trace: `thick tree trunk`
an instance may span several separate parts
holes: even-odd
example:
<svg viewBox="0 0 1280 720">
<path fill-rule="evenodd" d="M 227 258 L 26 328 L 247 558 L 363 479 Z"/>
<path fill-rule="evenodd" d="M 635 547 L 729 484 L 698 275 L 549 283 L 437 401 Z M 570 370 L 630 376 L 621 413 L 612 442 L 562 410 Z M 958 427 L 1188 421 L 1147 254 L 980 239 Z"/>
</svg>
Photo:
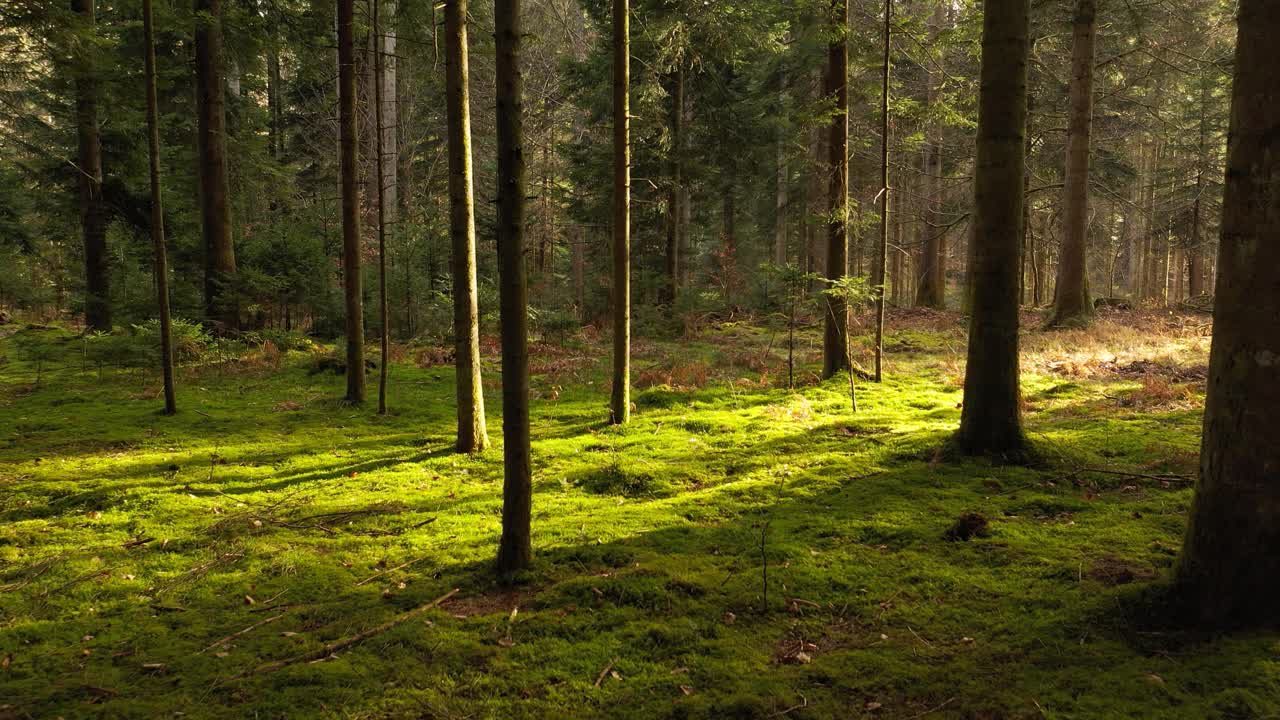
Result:
<svg viewBox="0 0 1280 720">
<path fill-rule="evenodd" d="M 1280 14 L 1269 0 L 1241 0 L 1228 159 L 1212 347 L 1199 480 L 1182 555 L 1176 573 L 1181 592 L 1199 620 L 1215 625 L 1273 624 L 1280 620 L 1275 600 L 1280 593 L 1280 417 L 1275 410 L 1280 403 L 1280 384 L 1275 381 L 1280 362 L 1280 204 L 1276 200 L 1280 193 L 1280 57 L 1273 45 L 1280 32 Z"/>
<path fill-rule="evenodd" d="M 1070 90 L 1070 104 L 1064 198 L 1064 229 L 1053 311 L 1049 321 L 1049 326 L 1066 326 L 1088 321 L 1093 311 L 1088 289 L 1087 248 L 1089 201 L 1090 150 L 1093 108 L 1093 84 L 1097 13 L 1096 0 L 1078 0 L 1075 13 Z"/>
<path fill-rule="evenodd" d="M 916 274 L 919 283 L 915 303 L 920 306 L 941 309 L 945 307 L 946 276 L 946 256 L 945 233 L 939 228 L 938 187 L 942 171 L 942 157 L 938 123 L 930 118 L 927 126 L 922 162 L 922 202 L 925 208 L 920 233 L 922 266 Z M 926 114 L 934 105 L 938 99 L 941 73 L 936 72 L 932 63 L 925 62 Z M 936 45 L 944 16 L 943 5 L 939 2 L 929 23 L 928 31 L 930 47 Z"/>
<path fill-rule="evenodd" d="M 148 129 L 149 171 L 151 199 L 150 228 L 153 246 L 153 268 L 157 293 L 161 351 L 161 364 L 165 405 L 165 413 L 170 415 L 176 413 L 176 400 L 173 363 L 171 319 L 168 284 L 168 270 L 164 230 L 160 170 L 159 118 L 156 82 L 156 63 L 152 0 L 143 0 L 143 13 L 145 44 L 145 62 L 147 119 Z"/>
<path fill-rule="evenodd" d="M 838 280 L 845 275 L 847 264 L 848 187 L 849 177 L 848 146 L 849 111 L 848 74 L 848 45 L 849 13 L 848 0 L 831 0 L 831 17 L 833 40 L 828 48 L 827 94 L 834 99 L 834 112 L 829 132 L 828 238 L 824 276 L 829 280 Z M 847 304 L 843 299 L 829 296 L 825 300 L 826 309 L 824 321 L 823 378 L 830 378 L 847 368 Z"/>
<path fill-rule="evenodd" d="M 483 451 L 488 443 L 481 371 L 476 243 L 469 93 L 469 68 L 466 0 L 447 0 L 445 4 L 446 100 L 448 143 L 452 291 L 453 295 L 457 416 L 457 451 L 467 453 Z"/>
<path fill-rule="evenodd" d="M 626 424 L 630 416 L 630 335 L 631 331 L 630 284 L 630 167 L 631 155 L 629 131 L 630 123 L 629 104 L 630 68 L 629 43 L 629 0 L 613 0 L 612 11 L 613 37 L 613 286 L 613 317 L 614 323 L 612 388 L 609 420 L 611 424 Z"/>
<path fill-rule="evenodd" d="M 529 401 L 527 283 L 525 252 L 525 160 L 523 148 L 523 114 L 520 57 L 522 37 L 521 0 L 494 0 L 495 26 L 498 178 L 497 218 L 502 339 L 504 468 L 502 532 L 497 560 L 498 573 L 507 578 L 531 565 L 531 514 L 532 488 Z"/>
<path fill-rule="evenodd" d="M 1026 452 L 1021 420 L 1019 377 L 1019 312 L 1017 298 L 1017 264 L 1023 217 L 1027 74 L 1029 47 L 1029 0 L 987 0 L 984 12 L 973 228 L 969 256 L 971 311 L 962 419 L 956 439 L 958 450 L 967 455 L 993 455 L 1016 461 Z"/>
<path fill-rule="evenodd" d="M 195 0 L 197 16 L 195 42 L 198 141 L 198 173 L 204 254 L 204 296 L 206 317 L 217 324 L 222 332 L 237 330 L 239 326 L 239 310 L 235 284 L 236 264 L 231 226 L 226 146 L 225 104 L 221 20 L 221 0 Z"/>
<path fill-rule="evenodd" d="M 363 403 L 366 399 L 360 221 L 360 200 L 358 188 L 358 143 L 356 107 L 356 74 L 353 31 L 354 17 L 353 0 L 338 0 L 339 111 L 340 115 L 340 149 L 343 245 L 343 279 L 345 292 L 347 389 L 345 400 L 351 404 Z"/>
</svg>

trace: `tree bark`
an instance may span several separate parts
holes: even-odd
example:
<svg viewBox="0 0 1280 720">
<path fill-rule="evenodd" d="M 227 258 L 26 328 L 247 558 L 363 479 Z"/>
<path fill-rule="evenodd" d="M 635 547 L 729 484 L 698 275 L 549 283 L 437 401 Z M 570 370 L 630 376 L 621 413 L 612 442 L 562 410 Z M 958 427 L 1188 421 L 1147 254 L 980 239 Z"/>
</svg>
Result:
<svg viewBox="0 0 1280 720">
<path fill-rule="evenodd" d="M 338 0 L 339 111 L 343 246 L 343 277 L 345 289 L 347 390 L 345 400 L 351 404 L 364 403 L 366 396 L 366 375 L 365 371 L 360 222 L 360 200 L 358 188 L 358 142 L 356 108 L 356 74 L 353 31 L 354 17 L 353 0 Z"/>
<path fill-rule="evenodd" d="M 502 529 L 497 565 L 498 573 L 505 578 L 531 566 L 531 512 L 532 490 L 529 403 L 527 277 L 525 254 L 525 160 L 523 147 L 522 84 L 520 57 L 522 39 L 521 0 L 494 0 L 495 26 L 498 178 L 497 212 L 502 348 L 503 391 L 504 475 Z"/>
<path fill-rule="evenodd" d="M 376 189 L 377 205 L 377 231 L 379 275 L 380 359 L 378 397 L 378 414 L 387 415 L 387 389 L 390 355 L 390 319 L 387 282 L 386 242 L 387 206 L 388 201 L 384 149 L 385 128 L 384 124 L 384 66 L 386 59 L 383 52 L 384 45 L 381 24 L 382 0 L 371 0 L 373 6 L 372 23 L 375 51 L 374 60 L 376 81 L 374 106 L 375 156 L 375 175 L 378 180 Z"/>
<path fill-rule="evenodd" d="M 827 94 L 834 99 L 834 113 L 829 130 L 828 238 L 824 277 L 834 282 L 845 276 L 848 259 L 847 237 L 849 164 L 848 159 L 849 97 L 848 88 L 848 46 L 849 12 L 848 0 L 831 0 L 831 18 L 833 39 L 828 49 Z M 826 310 L 824 321 L 823 378 L 828 379 L 847 368 L 847 304 L 842 298 L 827 296 L 825 300 Z"/>
<path fill-rule="evenodd" d="M 779 269 L 788 263 L 788 226 L 787 217 L 789 176 L 787 162 L 785 126 L 782 125 L 788 102 L 785 77 L 780 75 L 778 95 L 778 114 L 779 128 L 776 133 L 775 142 L 775 200 L 773 262 Z"/>
<path fill-rule="evenodd" d="M 1240 11 L 1215 312 L 1199 480 L 1176 576 L 1180 590 L 1196 619 L 1217 626 L 1277 622 L 1276 597 L 1280 592 L 1280 418 L 1274 410 L 1280 403 L 1280 384 L 1275 381 L 1280 355 L 1280 201 L 1280 56 L 1273 46 L 1280 33 L 1280 14 L 1269 0 L 1241 0 Z"/>
<path fill-rule="evenodd" d="M 881 382 L 883 378 L 883 342 L 886 308 L 886 275 L 889 247 L 889 226 L 891 203 L 891 189 L 889 183 L 889 155 L 890 133 L 889 101 L 891 66 L 891 24 L 893 12 L 893 0 L 884 0 L 881 112 L 881 133 L 880 202 L 881 206 L 880 233 L 873 284 L 875 288 L 875 312 L 876 316 L 874 358 L 874 382 Z"/>
<path fill-rule="evenodd" d="M 922 267 L 917 274 L 919 284 L 915 303 L 920 306 L 941 309 L 945 308 L 946 276 L 946 256 L 945 233 L 939 227 L 938 187 L 942 171 L 941 143 L 938 124 L 929 114 L 937 101 L 941 75 L 926 59 L 925 66 L 926 100 L 925 111 L 928 118 L 926 129 L 922 168 L 922 202 L 925 208 L 920 234 Z M 942 3 L 937 3 L 928 27 L 929 46 L 936 46 L 944 15 Z"/>
<path fill-rule="evenodd" d="M 222 332 L 233 331 L 239 328 L 239 310 L 235 284 L 236 263 L 231 225 L 226 146 L 225 96 L 221 20 L 221 0 L 195 0 L 196 20 L 195 43 L 197 110 L 200 204 L 205 263 L 204 272 L 204 296 L 206 317 L 215 323 Z"/>
<path fill-rule="evenodd" d="M 630 284 L 630 164 L 631 160 L 629 102 L 630 71 L 629 52 L 629 0 L 613 0 L 612 9 L 613 41 L 613 248 L 613 362 L 610 423 L 617 425 L 628 423 L 630 415 L 630 335 L 631 331 Z"/>
<path fill-rule="evenodd" d="M 665 255 L 665 267 L 667 286 L 664 293 L 664 301 L 672 306 L 678 297 L 682 246 L 684 229 L 682 224 L 683 216 L 681 206 L 683 191 L 683 156 L 685 73 L 682 63 L 672 73 L 671 85 L 672 89 L 671 98 L 672 105 L 670 117 L 671 135 L 670 167 L 671 183 L 668 193 L 668 222 Z"/>
<path fill-rule="evenodd" d="M 973 229 L 969 253 L 971 315 L 962 417 L 956 440 L 958 449 L 966 455 L 989 455 L 1017 461 L 1026 452 L 1021 420 L 1019 377 L 1019 323 L 1017 263 L 1025 198 L 1023 187 L 1025 150 L 1027 74 L 1029 47 L 1029 0 L 987 0 L 984 10 Z"/>
<path fill-rule="evenodd" d="M 469 62 L 466 0 L 447 0 L 445 4 L 446 100 L 448 145 L 452 291 L 453 297 L 457 418 L 457 452 L 470 453 L 484 451 L 488 443 L 481 371 L 476 244 L 469 88 Z"/>
<path fill-rule="evenodd" d="M 1078 0 L 1075 13 L 1069 119 L 1064 198 L 1064 228 L 1053 310 L 1048 325 L 1059 327 L 1079 324 L 1089 320 L 1094 313 L 1088 287 L 1087 250 L 1089 199 L 1090 153 L 1093 107 L 1093 82 L 1097 19 L 1097 0 Z"/>
<path fill-rule="evenodd" d="M 149 164 L 149 174 L 151 198 L 150 228 L 153 246 L 153 268 L 157 292 L 165 414 L 170 415 L 176 413 L 176 398 L 173 363 L 171 319 L 168 283 L 168 271 L 163 216 L 160 169 L 159 117 L 156 83 L 156 63 L 152 0 L 143 0 L 143 12 L 145 43 L 145 63 Z"/>
<path fill-rule="evenodd" d="M 77 165 L 79 180 L 79 201 L 85 275 L 85 291 L 84 310 L 86 327 L 93 331 L 107 332 L 111 331 L 110 277 L 106 241 L 107 214 L 102 191 L 102 156 L 98 120 L 98 87 L 96 63 L 92 56 L 93 48 L 81 48 L 74 56 L 75 109 L 78 143 Z M 92 31 L 96 23 L 94 0 L 72 0 L 72 10 L 80 15 L 79 21 L 87 31 Z"/>
</svg>

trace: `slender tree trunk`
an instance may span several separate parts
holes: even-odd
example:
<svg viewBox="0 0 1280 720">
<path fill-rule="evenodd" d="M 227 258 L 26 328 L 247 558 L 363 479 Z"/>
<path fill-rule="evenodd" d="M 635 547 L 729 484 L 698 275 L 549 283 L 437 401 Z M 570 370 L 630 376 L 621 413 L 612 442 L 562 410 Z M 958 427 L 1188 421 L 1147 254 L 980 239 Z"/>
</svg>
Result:
<svg viewBox="0 0 1280 720">
<path fill-rule="evenodd" d="M 375 76 L 374 128 L 375 134 L 375 176 L 377 180 L 377 229 L 379 272 L 380 357 L 378 400 L 378 413 L 385 415 L 387 411 L 387 386 L 390 356 L 390 319 L 387 283 L 386 243 L 387 201 L 387 176 L 385 172 L 384 141 L 384 45 L 381 29 L 381 10 L 382 0 L 371 0 L 373 7 L 373 21 Z"/>
<path fill-rule="evenodd" d="M 968 455 L 991 455 L 1018 460 L 1026 452 L 1021 420 L 1019 377 L 1019 312 L 1017 300 L 1017 263 L 1023 213 L 1027 75 L 1029 48 L 1029 0 L 987 0 L 984 11 L 973 230 L 969 251 L 971 312 L 962 420 L 956 439 L 959 451 Z"/>
<path fill-rule="evenodd" d="M 833 39 L 828 50 L 827 89 L 835 104 L 828 140 L 829 164 L 828 237 L 825 268 L 826 278 L 834 282 L 845 276 L 847 264 L 848 191 L 849 173 L 848 148 L 849 106 L 848 79 L 848 46 L 849 12 L 848 0 L 831 0 L 831 16 Z M 823 379 L 829 379 L 847 367 L 847 304 L 842 298 L 827 296 L 824 323 Z"/>
<path fill-rule="evenodd" d="M 945 307 L 946 278 L 946 258 L 945 233 L 939 229 L 938 186 L 942 171 L 942 157 L 938 123 L 930 117 L 927 124 L 922 167 L 922 199 L 925 209 L 920 233 L 922 266 L 916 274 L 919 283 L 915 303 L 920 306 L 941 309 Z M 940 92 L 940 73 L 936 71 L 928 58 L 925 63 L 926 103 L 926 114 L 934 107 Z M 928 26 L 929 44 L 935 47 L 944 18 L 943 5 L 937 2 Z"/>
<path fill-rule="evenodd" d="M 782 123 L 788 102 L 785 78 L 780 76 L 778 96 L 778 118 L 780 125 L 775 138 L 775 204 L 774 227 L 773 262 L 779 269 L 788 263 L 788 230 L 787 215 L 789 182 L 786 149 L 786 133 Z"/>
<path fill-rule="evenodd" d="M 156 63 L 152 0 L 143 0 L 143 12 L 145 43 L 145 63 L 150 187 L 151 195 L 151 232 L 153 247 L 153 264 L 157 295 L 160 330 L 161 360 L 165 405 L 165 414 L 171 415 L 176 412 L 176 399 L 172 347 L 172 337 L 168 282 L 168 271 L 164 230 L 160 169 L 159 119 L 156 83 Z"/>
<path fill-rule="evenodd" d="M 467 0 L 446 0 L 445 5 L 446 98 L 448 142 L 452 291 L 453 295 L 457 420 L 457 451 L 467 453 L 483 451 L 488 444 L 481 369 L 475 221 L 469 92 L 469 66 L 467 20 Z"/>
<path fill-rule="evenodd" d="M 1193 206 L 1192 235 L 1190 246 L 1188 250 L 1189 260 L 1189 292 L 1192 297 L 1200 297 L 1206 293 L 1205 251 L 1203 247 L 1202 222 L 1202 197 L 1204 192 L 1207 143 L 1207 120 L 1209 96 L 1209 84 L 1206 78 L 1201 78 L 1201 86 L 1200 111 L 1197 154 L 1196 193 Z"/>
<path fill-rule="evenodd" d="M 268 68 L 267 76 L 268 90 L 268 124 L 269 132 L 268 139 L 269 150 L 272 160 L 281 161 L 283 153 L 283 119 L 281 89 L 282 82 L 277 38 L 273 37 L 268 52 L 267 62 Z"/>
<path fill-rule="evenodd" d="M 612 0 L 613 41 L 613 317 L 614 321 L 612 390 L 609 420 L 611 424 L 626 424 L 630 416 L 630 335 L 631 331 L 630 284 L 630 167 L 631 155 L 629 131 L 630 124 L 629 107 L 630 70 L 629 27 L 629 0 Z"/>
<path fill-rule="evenodd" d="M 1274 410 L 1280 403 L 1280 385 L 1275 379 L 1280 362 L 1280 292 L 1280 203 L 1275 202 L 1280 190 L 1280 56 L 1273 46 L 1280 33 L 1280 15 L 1269 0 L 1241 0 L 1227 172 L 1212 345 L 1199 478 L 1183 550 L 1176 573 L 1182 594 L 1198 620 L 1217 626 L 1276 622 L 1276 598 L 1280 591 L 1280 418 Z"/>
<path fill-rule="evenodd" d="M 670 118 L 671 130 L 671 154 L 669 160 L 672 178 L 668 194 L 668 223 L 665 254 L 665 268 L 667 284 L 664 301 L 673 305 L 679 293 L 682 237 L 683 230 L 681 202 L 683 191 L 683 128 L 685 77 L 683 65 L 678 65 L 672 75 L 672 105 Z"/>
<path fill-rule="evenodd" d="M 1093 309 L 1089 295 L 1087 265 L 1087 247 L 1089 200 L 1090 151 L 1093 109 L 1093 84 L 1097 14 L 1096 0 L 1078 0 L 1075 14 L 1065 190 L 1063 239 L 1056 286 L 1054 306 L 1049 326 L 1065 326 L 1085 322 L 1091 317 Z"/>
<path fill-rule="evenodd" d="M 107 218 L 102 189 L 102 157 L 98 121 L 98 86 L 96 61 L 92 58 L 93 49 L 79 51 L 74 61 L 74 72 L 76 103 L 75 111 L 79 145 L 78 150 L 79 199 L 86 285 L 84 309 L 86 326 L 89 330 L 107 332 L 111 330 L 110 271 L 107 260 L 106 231 Z M 72 0 L 72 10 L 80 15 L 79 20 L 86 32 L 92 32 L 96 22 L 94 0 Z"/>
<path fill-rule="evenodd" d="M 575 238 L 572 250 L 572 265 L 574 296 L 579 322 L 583 323 L 587 321 L 585 282 L 585 269 L 586 261 L 585 254 L 586 232 L 585 228 L 579 228 L 575 234 Z"/>
<path fill-rule="evenodd" d="M 889 183 L 889 155 L 890 133 L 889 101 L 891 66 L 891 24 L 893 13 L 893 0 L 885 0 L 884 9 L 881 108 L 881 166 L 880 171 L 881 201 L 880 236 L 876 264 L 876 273 L 872 284 L 876 286 L 875 305 L 876 320 L 874 358 L 874 382 L 881 382 L 883 378 L 883 342 L 885 323 L 886 300 L 885 295 L 886 267 L 889 249 L 889 226 L 891 202 L 891 191 Z"/>
<path fill-rule="evenodd" d="M 529 401 L 527 281 L 525 254 L 525 160 L 524 156 L 522 82 L 520 59 L 522 37 L 521 0 L 494 0 L 495 24 L 498 176 L 497 216 L 502 336 L 504 469 L 502 532 L 497 560 L 498 574 L 507 578 L 531 565 L 531 514 L 532 488 Z"/>
<path fill-rule="evenodd" d="M 343 275 L 345 295 L 347 388 L 345 400 L 351 404 L 363 403 L 366 398 L 366 378 L 364 356 L 364 338 L 361 255 L 360 202 L 358 187 L 358 143 L 356 107 L 356 73 L 353 30 L 354 18 L 354 0 L 338 0 L 339 111 L 340 115 L 340 147 L 343 247 Z"/>
<path fill-rule="evenodd" d="M 377 78 L 378 110 L 382 118 L 379 124 L 380 139 L 385 153 L 395 159 L 398 155 L 398 65 L 396 24 L 397 0 L 372 0 L 384 3 L 380 13 L 381 23 L 380 32 L 375 33 L 375 47 L 379 53 L 374 72 Z M 383 160 L 379 174 L 381 178 L 381 190 L 386 200 L 384 214 L 385 221 L 393 230 L 398 222 L 399 191 L 397 163 Z"/>
<path fill-rule="evenodd" d="M 231 225 L 228 182 L 221 15 L 222 0 L 195 0 L 197 16 L 195 42 L 198 140 L 197 145 L 202 229 L 205 258 L 204 294 L 206 318 L 217 323 L 222 332 L 237 330 L 239 326 L 239 310 L 235 284 L 236 264 Z"/>
</svg>

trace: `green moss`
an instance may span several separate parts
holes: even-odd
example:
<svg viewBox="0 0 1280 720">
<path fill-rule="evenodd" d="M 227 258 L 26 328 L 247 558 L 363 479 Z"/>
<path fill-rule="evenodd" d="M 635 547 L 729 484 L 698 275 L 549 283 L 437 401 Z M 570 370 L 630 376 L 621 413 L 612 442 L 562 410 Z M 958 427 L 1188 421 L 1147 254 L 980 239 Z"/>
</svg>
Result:
<svg viewBox="0 0 1280 720">
<path fill-rule="evenodd" d="M 938 452 L 959 421 L 959 391 L 939 382 L 940 366 L 964 347 L 959 335 L 920 329 L 894 331 L 887 383 L 859 385 L 860 411 L 853 414 L 843 380 L 788 391 L 760 379 L 786 377 L 770 332 L 737 324 L 685 345 L 646 343 L 636 362 L 674 369 L 697 363 L 680 386 L 637 391 L 635 421 L 625 429 L 604 427 L 608 368 L 588 362 L 574 383 L 548 376 L 534 380 L 535 568 L 516 588 L 499 587 L 490 576 L 501 514 L 501 446 L 473 458 L 452 453 L 453 384 L 448 368 L 393 367 L 389 417 L 339 405 L 342 378 L 307 375 L 303 356 L 278 370 L 245 360 L 181 367 L 178 417 L 157 415 L 157 380 L 148 372 L 83 366 L 75 336 L 50 330 L 38 388 L 22 334 L 0 342 L 0 495 L 0 659 L 0 717 L 274 717 L 675 718 L 855 718 L 874 702 L 887 717 L 1084 717 L 1263 718 L 1280 704 L 1280 637 L 1263 634 L 1204 639 L 1139 625 L 1134 618 L 1157 615 L 1146 598 L 1176 554 L 1191 493 L 1187 485 L 1078 471 L 1088 467 L 1192 473 L 1200 423 L 1195 410 L 1118 408 L 1108 399 L 1133 383 L 1024 373 L 1028 432 L 1045 462 L 1034 468 L 948 461 Z M 380 624 L 457 586 L 457 599 L 321 662 L 231 678 Z M 991 519 L 991 537 L 950 544 L 943 533 L 965 511 Z M 773 369 L 718 367 L 701 386 L 685 385 L 720 354 Z M 490 385 L 488 407 L 500 408 L 497 385 Z"/>
</svg>

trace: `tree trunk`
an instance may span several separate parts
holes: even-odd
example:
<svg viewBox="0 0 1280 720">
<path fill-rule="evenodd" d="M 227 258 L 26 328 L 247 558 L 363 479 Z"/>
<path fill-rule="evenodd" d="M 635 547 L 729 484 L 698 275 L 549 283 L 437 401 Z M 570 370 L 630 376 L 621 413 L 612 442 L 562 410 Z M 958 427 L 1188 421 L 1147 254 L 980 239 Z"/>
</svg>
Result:
<svg viewBox="0 0 1280 720">
<path fill-rule="evenodd" d="M 1048 325 L 1060 327 L 1087 322 L 1093 311 L 1088 288 L 1087 247 L 1089 201 L 1090 150 L 1093 108 L 1093 82 L 1097 15 L 1096 0 L 1078 0 L 1075 13 L 1068 137 L 1064 198 L 1064 228 L 1053 310 Z"/>
<path fill-rule="evenodd" d="M 86 284 L 84 310 L 86 326 L 89 330 L 107 332 L 111 331 L 110 277 L 106 244 L 106 211 L 102 190 L 102 157 L 97 115 L 98 87 L 96 64 L 90 48 L 77 53 L 74 63 L 78 149 L 79 200 Z M 80 15 L 80 23 L 90 33 L 96 24 L 94 0 L 72 0 L 72 10 Z"/>
<path fill-rule="evenodd" d="M 779 77 L 778 116 L 779 126 L 775 139 L 775 204 L 773 255 L 773 263 L 780 268 L 788 263 L 788 230 L 787 215 L 789 182 L 786 149 L 786 134 L 783 122 L 788 101 L 786 92 L 785 77 Z"/>
<path fill-rule="evenodd" d="M 1200 113 L 1198 135 L 1196 186 L 1196 194 L 1193 206 L 1192 233 L 1191 243 L 1188 249 L 1189 261 L 1189 293 L 1191 297 L 1200 297 L 1206 293 L 1206 278 L 1202 230 L 1202 198 L 1204 187 L 1207 144 L 1207 120 L 1209 97 L 1209 84 L 1207 79 L 1202 77 L 1201 84 Z"/>
<path fill-rule="evenodd" d="M 356 108 L 356 74 L 353 31 L 354 17 L 353 0 L 338 0 L 339 109 L 343 247 L 343 277 L 345 294 L 347 390 L 345 400 L 351 404 L 364 403 L 366 395 L 365 379 L 360 220 L 360 200 L 358 188 L 358 142 Z"/>
<path fill-rule="evenodd" d="M 1025 454 L 1025 442 L 1021 421 L 1019 377 L 1019 312 L 1017 300 L 1017 264 L 1023 217 L 1027 74 L 1029 47 L 1029 0 L 987 0 L 984 11 L 973 230 L 969 253 L 971 311 L 962 419 L 956 439 L 958 449 L 966 455 L 993 455 L 1016 461 Z"/>
<path fill-rule="evenodd" d="M 673 305 L 679 293 L 682 237 L 683 232 L 681 203 L 683 190 L 683 127 L 685 76 L 683 65 L 678 65 L 672 75 L 672 105 L 670 117 L 671 129 L 671 152 L 669 161 L 671 168 L 671 183 L 668 193 L 668 222 L 665 255 L 666 286 L 664 301 Z"/>
<path fill-rule="evenodd" d="M 919 284 L 915 303 L 920 306 L 941 309 L 945 307 L 946 278 L 946 257 L 945 234 L 939 227 L 938 188 L 942 171 L 942 157 L 938 123 L 930 118 L 926 129 L 922 168 L 922 202 L 925 208 L 920 233 L 922 266 L 916 274 Z M 938 99 L 941 73 L 936 72 L 927 60 L 925 65 L 926 101 L 926 117 Z M 929 46 L 936 46 L 944 16 L 942 3 L 937 3 L 928 28 Z"/>
<path fill-rule="evenodd" d="M 876 316 L 874 358 L 874 382 L 881 382 L 883 378 L 883 342 L 886 307 L 885 287 L 889 245 L 889 225 L 891 202 L 891 191 L 889 183 L 889 155 L 890 133 L 889 100 L 891 65 L 891 25 L 893 10 L 892 0 L 884 0 L 881 113 L 881 145 L 880 190 L 881 202 L 880 235 L 873 284 L 876 288 L 875 295 L 875 310 Z"/>
<path fill-rule="evenodd" d="M 457 416 L 457 452 L 470 453 L 484 451 L 488 443 L 481 371 L 476 241 L 469 99 L 469 68 L 466 0 L 447 0 L 445 4 L 446 99 L 448 143 L 452 291 L 453 295 Z"/>
<path fill-rule="evenodd" d="M 151 205 L 150 227 L 153 246 L 153 266 L 157 294 L 161 350 L 161 364 L 165 405 L 165 414 L 171 415 L 176 412 L 176 400 L 173 363 L 171 319 L 168 284 L 168 271 L 164 230 L 160 170 L 159 119 L 156 83 L 156 64 L 152 0 L 143 0 L 143 14 L 145 41 L 145 56 L 146 94 Z"/>
<path fill-rule="evenodd" d="M 385 151 L 384 102 L 384 67 L 386 60 L 383 50 L 384 45 L 381 24 L 381 12 L 382 0 L 371 0 L 373 6 L 372 23 L 375 51 L 375 90 L 374 113 L 375 148 L 375 175 L 378 179 L 377 186 L 377 229 L 379 277 L 380 359 L 378 397 L 378 414 L 387 414 L 387 389 L 390 355 L 389 303 L 388 298 L 386 252 L 387 192 Z"/>
<path fill-rule="evenodd" d="M 497 218 L 502 336 L 504 472 L 502 531 L 496 569 L 505 579 L 531 565 L 531 513 L 532 489 L 529 402 L 527 279 L 525 255 L 525 159 L 523 149 L 522 84 L 520 58 L 522 37 L 521 0 L 494 0 L 495 24 L 498 179 Z"/>
<path fill-rule="evenodd" d="M 379 50 L 375 70 L 378 86 L 375 91 L 381 95 L 377 102 L 377 112 L 382 118 L 378 124 L 380 128 L 380 137 L 385 153 L 393 158 L 398 158 L 398 74 L 397 35 L 393 19 L 397 13 L 397 0 L 372 0 L 384 4 L 380 14 L 382 27 L 381 31 L 375 34 L 375 48 Z M 387 224 L 394 228 L 398 220 L 397 209 L 399 205 L 398 170 L 396 161 L 388 162 L 383 158 L 378 174 L 381 178 L 380 188 L 386 201 L 383 213 Z"/>
<path fill-rule="evenodd" d="M 1280 203 L 1275 202 L 1280 190 L 1280 57 L 1273 45 L 1280 32 L 1280 14 L 1269 0 L 1241 0 L 1226 184 L 1224 200 L 1215 313 L 1199 480 L 1176 576 L 1182 595 L 1198 620 L 1215 625 L 1273 624 L 1277 620 L 1275 599 L 1280 592 L 1280 418 L 1275 411 L 1280 399 L 1276 373 L 1280 363 L 1280 292 Z"/>
<path fill-rule="evenodd" d="M 847 263 L 848 188 L 849 177 L 848 144 L 849 108 L 848 77 L 848 47 L 849 11 L 848 0 L 831 0 L 831 21 L 834 38 L 828 49 L 827 92 L 835 101 L 834 114 L 830 125 L 828 145 L 829 159 L 828 238 L 824 277 L 835 282 L 845 275 Z M 828 296 L 825 301 L 826 309 L 824 321 L 823 378 L 828 379 L 847 368 L 847 303 L 841 298 Z"/>
<path fill-rule="evenodd" d="M 613 37 L 613 315 L 614 320 L 612 390 L 609 422 L 616 425 L 628 423 L 630 414 L 630 205 L 630 163 L 631 155 L 629 131 L 630 124 L 629 109 L 630 66 L 629 47 L 629 0 L 613 0 L 612 11 Z"/>
<path fill-rule="evenodd" d="M 239 311 L 235 285 L 236 264 L 231 226 L 226 148 L 225 104 L 221 20 L 221 0 L 195 0 L 196 19 L 195 42 L 198 142 L 200 205 L 205 262 L 204 271 L 204 296 L 206 317 L 217 324 L 220 331 L 233 331 L 239 328 Z"/>
</svg>

